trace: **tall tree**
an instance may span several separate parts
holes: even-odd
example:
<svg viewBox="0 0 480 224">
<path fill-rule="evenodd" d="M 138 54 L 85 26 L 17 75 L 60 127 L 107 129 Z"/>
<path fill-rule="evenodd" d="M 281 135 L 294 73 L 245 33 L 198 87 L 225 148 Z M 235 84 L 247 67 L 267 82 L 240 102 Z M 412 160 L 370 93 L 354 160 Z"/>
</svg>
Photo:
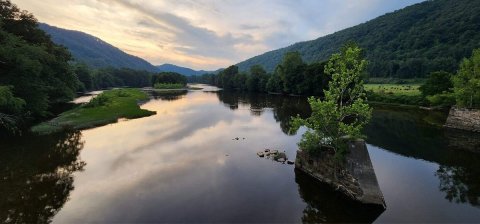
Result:
<svg viewBox="0 0 480 224">
<path fill-rule="evenodd" d="M 261 92 L 265 91 L 265 87 L 264 87 L 267 74 L 266 72 L 261 65 L 255 65 L 250 68 L 250 75 L 247 80 L 247 87 L 249 91 L 254 92 Z"/>
<path fill-rule="evenodd" d="M 299 147 L 305 150 L 314 152 L 321 149 L 323 145 L 328 145 L 333 147 L 338 157 L 346 151 L 346 139 L 354 139 L 362 136 L 361 131 L 370 119 L 372 110 L 365 102 L 365 93 L 363 85 L 362 75 L 365 70 L 368 62 L 362 58 L 361 49 L 356 46 L 349 46 L 348 48 L 344 48 L 341 53 L 333 54 L 325 67 L 325 73 L 331 77 L 328 90 L 324 91 L 325 99 L 318 99 L 312 96 L 308 100 L 312 110 L 312 114 L 308 119 L 303 119 L 298 116 L 293 119 L 293 124 L 292 128 L 295 132 L 301 125 L 309 128 L 299 143 Z"/>
<path fill-rule="evenodd" d="M 436 94 L 438 94 L 449 91 L 452 89 L 453 85 L 451 79 L 451 74 L 447 72 L 443 71 L 439 71 L 437 72 L 433 72 L 431 73 L 426 81 L 419 89 L 422 93 L 423 96 L 432 96 Z"/>
<path fill-rule="evenodd" d="M 69 63 L 71 59 L 70 53 L 63 47 L 55 45 L 43 31 L 38 28 L 37 20 L 31 14 L 26 11 L 22 11 L 8 0 L 0 0 L 0 47 L 0 85 L 13 86 L 12 92 L 14 96 L 25 100 L 25 114 L 29 114 L 32 118 L 39 118 L 47 115 L 49 109 L 54 104 L 67 102 L 73 98 L 79 82 Z"/>
<path fill-rule="evenodd" d="M 305 64 L 303 61 L 299 52 L 287 52 L 284 56 L 282 62 L 278 67 L 279 75 L 283 82 L 283 92 L 289 93 L 300 94 L 301 90 L 298 86 L 302 81 L 304 69 L 305 69 Z"/>
<path fill-rule="evenodd" d="M 455 97 L 456 95 L 457 105 L 463 107 L 480 107 L 480 49 L 474 49 L 471 58 L 465 58 L 460 65 L 457 75 L 453 77 L 454 89 Z"/>
</svg>

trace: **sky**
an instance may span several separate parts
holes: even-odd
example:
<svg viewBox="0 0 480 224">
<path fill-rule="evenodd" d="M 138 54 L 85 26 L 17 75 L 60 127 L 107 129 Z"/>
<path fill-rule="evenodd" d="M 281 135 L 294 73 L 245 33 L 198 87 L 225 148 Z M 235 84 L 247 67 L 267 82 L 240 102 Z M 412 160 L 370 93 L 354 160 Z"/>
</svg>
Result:
<svg viewBox="0 0 480 224">
<path fill-rule="evenodd" d="M 142 58 L 155 65 L 169 63 L 196 69 L 213 70 L 231 65 L 268 51 L 288 46 L 296 42 L 314 39 L 364 22 L 389 12 L 423 1 L 424 0 L 222 0 L 64 0 L 11 0 L 20 7 L 33 13 L 40 22 L 66 29 L 81 31 L 95 36 L 115 46 L 128 53 Z"/>
</svg>

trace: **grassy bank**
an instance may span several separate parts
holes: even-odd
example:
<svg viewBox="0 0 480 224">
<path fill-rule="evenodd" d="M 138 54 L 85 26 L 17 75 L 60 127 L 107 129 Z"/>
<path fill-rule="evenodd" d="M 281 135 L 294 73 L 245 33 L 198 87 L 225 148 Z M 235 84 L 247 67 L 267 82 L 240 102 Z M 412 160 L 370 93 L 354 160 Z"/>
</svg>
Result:
<svg viewBox="0 0 480 224">
<path fill-rule="evenodd" d="M 426 103 L 419 90 L 420 84 L 366 84 L 365 88 L 367 91 L 368 100 L 371 102 L 391 104 L 398 104 L 420 106 L 424 106 Z"/>
<path fill-rule="evenodd" d="M 148 98 L 147 94 L 140 90 L 136 89 L 118 89 L 106 91 L 101 94 L 88 103 L 63 113 L 51 120 L 32 127 L 33 132 L 41 134 L 45 134 L 58 131 L 65 128 L 80 129 L 85 129 L 104 125 L 117 122 L 118 118 L 125 118 L 130 119 L 148 116 L 155 114 L 155 112 L 142 109 L 138 106 L 138 101 L 147 100 Z"/>
</svg>

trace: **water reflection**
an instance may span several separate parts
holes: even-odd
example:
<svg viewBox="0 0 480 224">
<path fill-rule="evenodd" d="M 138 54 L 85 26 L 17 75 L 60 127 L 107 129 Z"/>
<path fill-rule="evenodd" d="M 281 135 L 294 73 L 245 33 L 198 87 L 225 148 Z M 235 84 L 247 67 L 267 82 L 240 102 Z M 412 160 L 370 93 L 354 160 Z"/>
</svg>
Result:
<svg viewBox="0 0 480 224">
<path fill-rule="evenodd" d="M 480 163 L 480 154 L 471 152 L 478 148 L 480 137 L 478 134 L 446 129 L 429 124 L 433 117 L 441 118 L 446 116 L 438 112 L 432 112 L 413 110 L 397 110 L 379 107 L 374 110 L 372 120 L 370 124 L 366 129 L 369 143 L 395 153 L 405 156 L 420 159 L 439 164 L 439 167 L 435 173 L 440 182 L 438 189 L 445 193 L 445 198 L 451 202 L 462 203 L 470 203 L 471 205 L 478 206 L 480 194 Z"/>
<path fill-rule="evenodd" d="M 83 169 L 86 163 L 78 159 L 79 153 L 82 149 L 84 144 L 81 139 L 81 132 L 67 132 L 49 136 L 25 136 L 21 138 L 7 139 L 2 139 L 0 146 L 0 194 L 0 221 L 7 223 L 43 223 L 50 222 L 52 218 L 63 206 L 68 199 L 70 192 L 74 189 L 72 173 Z"/>
<path fill-rule="evenodd" d="M 220 92 L 189 91 L 168 96 L 158 95 L 141 107 L 158 113 L 154 116 L 122 122 L 77 133 L 65 133 L 55 136 L 2 140 L 0 144 L 0 221 L 23 222 L 46 222 L 51 221 L 59 223 L 100 222 L 320 222 L 374 221 L 378 214 L 365 212 L 355 204 L 350 204 L 329 189 L 294 171 L 293 167 L 257 158 L 256 152 L 267 147 L 286 151 L 287 157 L 294 158 L 302 130 L 296 134 L 288 133 L 290 116 L 307 116 L 310 112 L 305 98 Z M 384 108 L 375 108 L 371 125 L 366 130 L 371 158 L 387 202 L 387 210 L 379 216 L 378 221 L 480 221 L 477 207 L 479 194 L 479 155 L 465 150 L 454 149 L 450 135 L 431 124 L 445 116 L 438 114 L 428 114 Z M 242 141 L 231 141 L 239 136 Z M 79 159 L 79 153 L 88 166 Z M 456 135 L 455 139 L 465 139 Z M 84 172 L 74 172 L 85 168 Z"/>
<path fill-rule="evenodd" d="M 166 91 L 152 91 L 150 92 L 151 96 L 155 99 L 159 99 L 169 101 L 173 101 L 178 100 L 184 97 L 189 92 L 186 90 L 170 90 Z"/>
<path fill-rule="evenodd" d="M 280 123 L 281 130 L 286 134 L 293 135 L 296 133 L 290 133 L 291 124 L 290 123 L 292 116 L 300 115 L 303 119 L 311 114 L 311 110 L 307 102 L 305 97 L 298 97 L 277 95 L 265 94 L 258 94 L 244 93 L 220 91 L 216 93 L 219 100 L 225 104 L 229 108 L 233 110 L 244 109 L 248 109 L 253 116 L 260 116 L 267 109 L 272 109 L 275 120 Z"/>
<path fill-rule="evenodd" d="M 295 180 L 298 185 L 298 190 L 300 195 L 307 204 L 306 208 L 304 209 L 301 221 L 304 223 L 335 223 L 339 222 L 346 223 L 370 223 L 376 220 L 379 215 L 384 211 L 376 206 L 366 206 L 351 200 L 340 194 L 324 184 L 320 183 L 309 176 L 298 170 L 295 170 Z"/>
</svg>

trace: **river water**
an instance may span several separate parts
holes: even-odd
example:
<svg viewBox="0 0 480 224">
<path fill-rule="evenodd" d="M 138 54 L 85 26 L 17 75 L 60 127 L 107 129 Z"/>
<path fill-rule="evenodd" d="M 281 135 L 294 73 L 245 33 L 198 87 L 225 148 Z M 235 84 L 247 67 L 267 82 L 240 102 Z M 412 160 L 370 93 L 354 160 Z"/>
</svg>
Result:
<svg viewBox="0 0 480 224">
<path fill-rule="evenodd" d="M 1 140 L 0 148 L 0 222 L 43 222 L 64 223 L 93 222 L 321 222 L 358 221 L 356 210 L 338 194 L 294 169 L 293 165 L 278 163 L 269 159 L 257 157 L 256 152 L 268 147 L 283 151 L 294 161 L 298 142 L 304 130 L 289 134 L 289 118 L 295 115 L 308 116 L 309 108 L 304 97 L 297 97 L 219 92 L 212 89 L 156 95 L 141 107 L 158 112 L 155 116 L 125 121 L 80 132 L 66 132 L 48 136 L 27 136 Z M 378 222 L 480 222 L 480 154 L 474 152 L 478 147 L 479 136 L 468 133 L 445 131 L 434 124 L 445 119 L 445 114 L 400 108 L 376 107 L 371 124 L 366 129 L 368 149 L 387 206 L 387 210 L 370 218 Z"/>
</svg>

